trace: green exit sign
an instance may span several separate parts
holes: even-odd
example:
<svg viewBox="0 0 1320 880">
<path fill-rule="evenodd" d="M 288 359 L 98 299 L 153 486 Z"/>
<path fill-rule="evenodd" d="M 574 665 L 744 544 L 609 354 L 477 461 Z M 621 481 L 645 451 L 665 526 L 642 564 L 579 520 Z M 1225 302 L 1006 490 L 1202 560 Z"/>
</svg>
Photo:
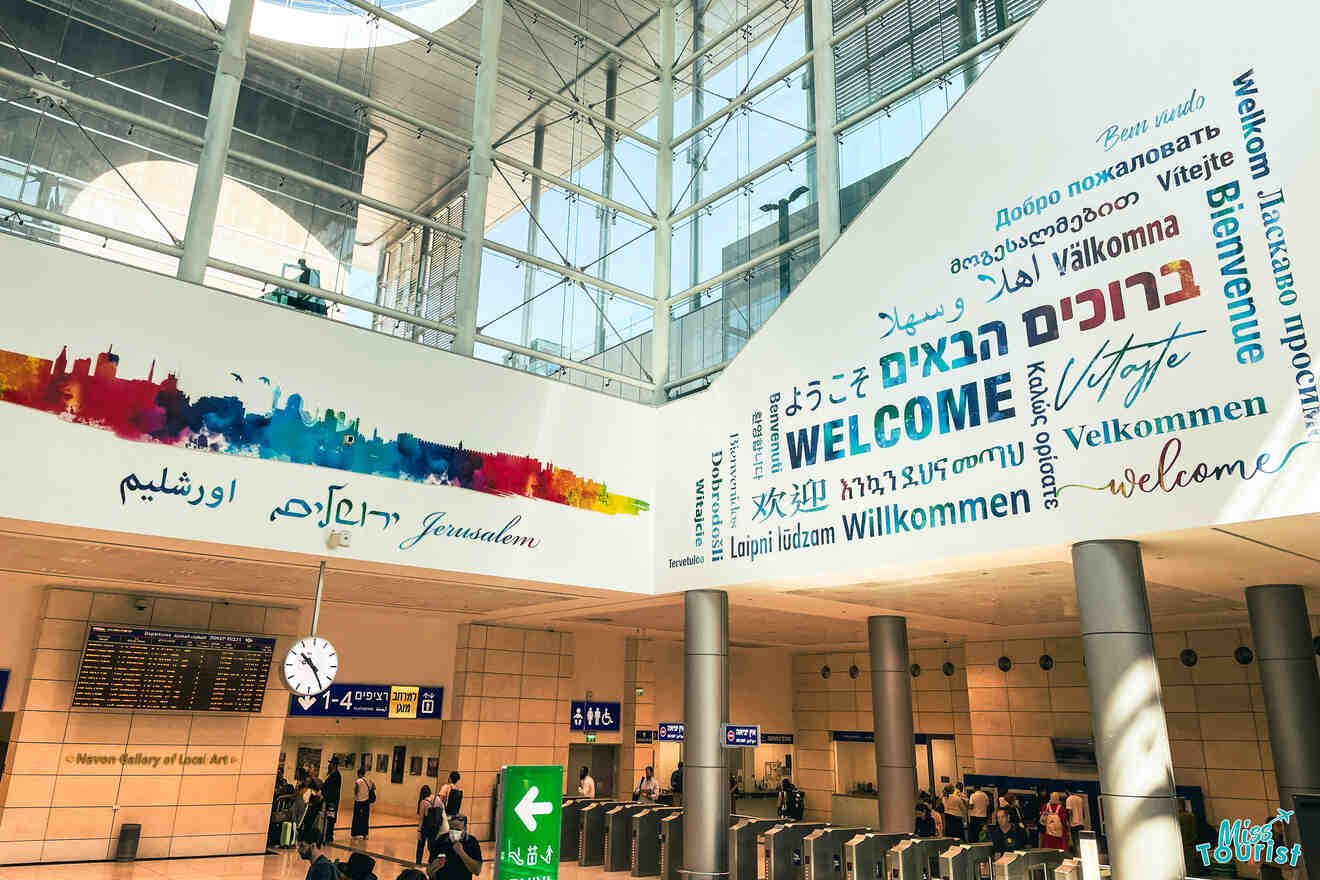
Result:
<svg viewBox="0 0 1320 880">
<path fill-rule="evenodd" d="M 592 733 L 587 733 L 585 736 L 585 741 L 588 743 L 596 743 L 596 734 Z"/>
<path fill-rule="evenodd" d="M 502 803 L 497 818 L 495 880 L 557 880 L 559 869 L 559 848 L 561 836 L 561 797 L 563 790 L 563 766 L 506 766 L 501 769 L 500 791 Z"/>
</svg>

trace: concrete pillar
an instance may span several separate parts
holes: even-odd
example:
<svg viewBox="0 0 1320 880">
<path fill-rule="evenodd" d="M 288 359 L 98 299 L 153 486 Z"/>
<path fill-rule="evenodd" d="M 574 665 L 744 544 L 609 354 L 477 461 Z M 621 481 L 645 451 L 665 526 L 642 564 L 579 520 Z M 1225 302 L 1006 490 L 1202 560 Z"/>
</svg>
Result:
<svg viewBox="0 0 1320 880">
<path fill-rule="evenodd" d="M 841 230 L 838 141 L 833 131 L 836 114 L 834 56 L 830 41 L 833 35 L 831 0 L 810 0 L 812 24 L 812 41 L 813 55 L 810 65 L 811 86 L 815 137 L 814 162 L 815 179 L 806 182 L 816 190 L 818 209 L 819 253 L 823 256 L 838 238 Z"/>
<path fill-rule="evenodd" d="M 1320 679 L 1317 675 L 1315 653 L 1304 590 L 1298 585 L 1274 584 L 1249 587 L 1245 592 L 1256 655 L 1265 699 L 1280 807 L 1294 810 L 1294 794 L 1320 792 Z M 1320 875 L 1319 854 L 1303 851 L 1303 859 L 1307 860 L 1310 877 Z M 1289 843 L 1300 843 L 1297 821 L 1284 826 Z"/>
<path fill-rule="evenodd" d="M 877 790 L 879 794 L 876 830 L 886 833 L 910 833 L 913 828 L 917 785 L 908 641 L 905 617 L 897 616 L 870 616 L 867 621 L 871 664 Z"/>
<path fill-rule="evenodd" d="M 728 597 L 724 591 L 700 590 L 684 593 L 685 674 L 684 687 L 685 706 L 683 872 L 688 880 L 727 879 L 729 801 L 725 749 L 722 738 L 722 726 L 728 721 L 729 703 L 728 664 Z"/>
<path fill-rule="evenodd" d="M 244 76 L 246 52 L 255 0 L 233 0 L 230 5 L 221 41 L 202 150 L 199 158 L 183 243 L 184 251 L 178 264 L 177 277 L 181 280 L 202 284 L 206 270 L 231 138 L 236 107 Z"/>
<path fill-rule="evenodd" d="M 474 351 L 479 287 L 484 241 L 484 228 L 489 184 L 492 171 L 492 128 L 498 77 L 498 52 L 502 27 L 503 0 L 482 0 L 481 49 L 474 98 L 471 148 L 464 214 L 464 240 L 461 247 L 455 322 L 457 331 L 450 349 L 456 354 L 472 356 Z"/>
<path fill-rule="evenodd" d="M 674 119 L 674 73 L 676 22 L 674 0 L 661 0 L 659 20 L 659 74 L 657 90 L 657 140 L 660 144 L 656 160 L 656 205 L 657 221 L 654 240 L 654 271 L 653 294 L 655 301 L 653 314 L 651 375 L 655 383 L 654 402 L 663 404 L 667 399 L 665 385 L 669 379 L 670 308 L 667 301 L 671 291 L 672 227 L 672 190 Z"/>
<path fill-rule="evenodd" d="M 1102 808 L 1107 822 L 1109 858 L 1115 880 L 1182 880 L 1187 876 L 1178 821 L 1171 756 L 1152 635 L 1148 602 L 1139 544 L 1128 540 L 1101 540 L 1074 544 L 1072 554 L 1100 779 Z"/>
</svg>

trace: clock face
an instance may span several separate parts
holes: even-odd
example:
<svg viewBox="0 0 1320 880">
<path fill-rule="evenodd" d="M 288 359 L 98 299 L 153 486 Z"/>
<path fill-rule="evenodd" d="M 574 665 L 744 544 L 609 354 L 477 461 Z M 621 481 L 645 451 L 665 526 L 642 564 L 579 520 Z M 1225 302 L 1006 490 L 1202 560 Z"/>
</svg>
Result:
<svg viewBox="0 0 1320 880">
<path fill-rule="evenodd" d="M 304 696 L 318 695 L 329 688 L 338 671 L 338 656 L 333 646 L 324 638 L 312 636 L 300 640 L 291 647 L 285 658 L 282 673 L 286 685 L 293 693 Z"/>
</svg>

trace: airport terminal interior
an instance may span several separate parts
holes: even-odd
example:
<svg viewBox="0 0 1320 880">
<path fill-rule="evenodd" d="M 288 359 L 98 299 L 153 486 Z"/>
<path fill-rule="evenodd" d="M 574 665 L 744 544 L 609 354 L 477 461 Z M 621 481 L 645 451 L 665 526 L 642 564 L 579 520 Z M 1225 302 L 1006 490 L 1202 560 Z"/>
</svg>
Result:
<svg viewBox="0 0 1320 880">
<path fill-rule="evenodd" d="M 1311 60 L 1320 4 L 1295 0 L 373 0 L 6 0 L 0 17 L 0 880 L 1158 880 L 1320 877 L 1320 404 L 1305 320 L 1320 328 L 1319 72 Z"/>
</svg>

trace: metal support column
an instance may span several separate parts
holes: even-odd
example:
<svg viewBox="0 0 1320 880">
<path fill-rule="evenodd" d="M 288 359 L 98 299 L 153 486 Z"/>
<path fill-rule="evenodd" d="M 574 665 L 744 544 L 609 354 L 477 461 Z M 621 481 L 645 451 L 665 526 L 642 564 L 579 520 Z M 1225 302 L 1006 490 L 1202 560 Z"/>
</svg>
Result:
<svg viewBox="0 0 1320 880">
<path fill-rule="evenodd" d="M 697 126 L 704 118 L 704 47 L 705 43 L 704 6 L 710 0 L 692 0 L 692 35 L 691 42 L 694 59 L 692 68 L 691 109 L 691 126 Z M 690 140 L 688 148 L 688 164 L 690 168 L 691 179 L 689 204 L 695 205 L 702 200 L 703 145 L 702 133 L 698 131 Z M 689 227 L 690 259 L 689 286 L 696 287 L 701 281 L 701 233 L 702 221 L 701 212 L 697 211 L 692 215 Z M 692 295 L 689 304 L 689 314 L 701 308 L 701 294 Z"/>
<path fill-rule="evenodd" d="M 816 141 L 814 152 L 815 179 L 806 183 L 816 189 L 818 211 L 819 253 L 823 256 L 838 238 L 841 231 L 838 140 L 832 131 L 836 120 L 834 52 L 831 43 L 833 32 L 831 0 L 810 0 L 812 28 L 812 58 L 809 69 Z"/>
<path fill-rule="evenodd" d="M 959 54 L 966 52 L 979 42 L 976 20 L 976 0 L 957 0 L 957 9 L 959 25 Z M 975 63 L 969 63 L 964 71 L 963 78 L 964 91 L 969 87 L 975 79 L 977 74 L 977 68 Z"/>
<path fill-rule="evenodd" d="M 1295 810 L 1294 795 L 1320 793 L 1320 683 L 1315 664 L 1315 652 L 1304 589 L 1297 585 L 1274 584 L 1249 587 L 1245 592 L 1249 617 L 1264 696 L 1280 807 L 1286 810 Z M 1309 853 L 1302 849 L 1310 877 L 1320 876 L 1320 853 Z M 1298 820 L 1284 826 L 1289 844 L 1301 844 Z"/>
<path fill-rule="evenodd" d="M 472 356 L 474 351 L 479 286 L 484 240 L 484 229 L 489 183 L 492 171 L 492 126 L 498 78 L 498 56 L 504 4 L 503 0 L 482 0 L 481 48 L 474 100 L 472 127 L 472 146 L 470 154 L 464 218 L 464 239 L 461 248 L 455 322 L 456 331 L 451 350 L 457 354 Z"/>
<path fill-rule="evenodd" d="M 602 132 L 603 141 L 601 195 L 608 199 L 613 197 L 614 156 L 615 132 L 606 126 Z M 610 209 L 602 205 L 596 208 L 600 223 L 599 236 L 599 277 L 603 280 L 607 278 L 608 258 L 614 214 Z M 605 73 L 605 116 L 613 121 L 616 114 L 617 82 L 617 65 L 612 62 L 607 65 Z M 607 295 L 605 291 L 597 290 L 596 352 L 603 352 L 606 344 L 606 321 Z"/>
<path fill-rule="evenodd" d="M 1176 803 L 1171 756 L 1154 647 L 1140 545 L 1130 540 L 1101 540 L 1073 544 L 1072 555 L 1099 772 L 1101 805 L 1108 831 L 1109 857 L 1114 880 L 1184 880 L 1186 873 Z"/>
<path fill-rule="evenodd" d="M 684 593 L 685 666 L 684 671 L 684 716 L 685 728 L 683 793 L 684 797 L 683 871 L 686 880 L 725 880 L 728 876 L 728 838 L 729 798 L 726 757 L 721 728 L 728 721 L 729 701 L 728 666 L 728 594 L 719 590 L 697 590 Z"/>
<path fill-rule="evenodd" d="M 906 619 L 900 616 L 872 616 L 867 619 L 872 681 L 874 740 L 877 773 L 876 782 L 879 793 L 876 830 L 886 833 L 910 833 L 913 827 L 917 782 L 915 763 L 915 743 Z"/>
<path fill-rule="evenodd" d="M 202 148 L 198 163 L 185 231 L 182 256 L 179 261 L 177 278 L 198 284 L 203 281 L 212 242 L 221 189 L 228 156 L 236 107 L 244 76 L 246 54 L 255 0 L 232 0 L 222 36 Z"/>
<path fill-rule="evenodd" d="M 537 175 L 530 175 L 530 194 L 528 204 L 529 213 L 527 243 L 526 249 L 529 254 L 536 256 L 539 237 L 539 226 L 542 181 Z M 533 309 L 532 300 L 535 295 L 536 275 L 536 266 L 528 262 L 525 267 L 524 289 L 521 328 L 521 344 L 526 348 L 531 342 Z M 545 135 L 545 125 L 539 122 L 534 126 L 532 166 L 537 169 L 542 169 Z"/>
<path fill-rule="evenodd" d="M 654 280 L 652 292 L 656 302 L 653 311 L 651 375 L 655 384 L 654 397 L 656 404 L 668 400 L 665 387 L 669 377 L 670 310 L 666 301 L 671 291 L 672 229 L 673 204 L 672 195 L 674 111 L 674 73 L 676 22 L 674 0 L 661 0 L 659 26 L 660 73 L 657 94 L 657 120 L 656 205 L 657 219 L 654 242 Z"/>
</svg>

